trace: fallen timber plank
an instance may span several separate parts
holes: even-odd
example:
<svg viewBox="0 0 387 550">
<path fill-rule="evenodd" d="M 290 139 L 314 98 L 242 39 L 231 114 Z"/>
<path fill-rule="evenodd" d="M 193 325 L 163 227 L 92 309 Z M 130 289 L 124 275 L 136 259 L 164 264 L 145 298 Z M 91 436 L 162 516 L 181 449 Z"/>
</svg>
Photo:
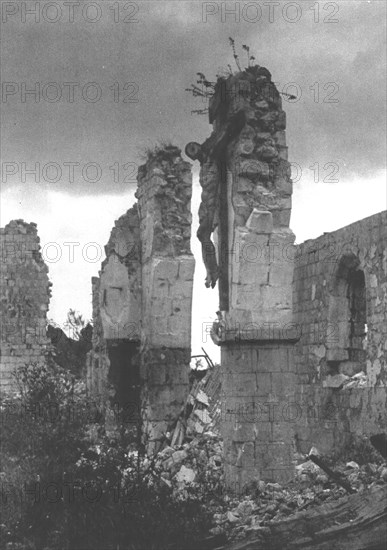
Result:
<svg viewBox="0 0 387 550">
<path fill-rule="evenodd" d="M 226 550 L 387 550 L 387 483 L 386 485 L 373 487 L 360 493 L 349 495 L 331 503 L 326 503 L 304 512 L 300 512 L 291 518 L 270 524 L 261 531 L 250 535 L 244 540 L 222 547 Z"/>
<path fill-rule="evenodd" d="M 312 454 L 310 454 L 309 459 L 318 466 L 332 479 L 339 485 L 344 488 L 347 492 L 351 494 L 355 493 L 355 490 L 351 486 L 348 481 L 344 479 L 336 472 L 329 468 L 327 464 L 322 460 L 322 458 Z"/>
</svg>

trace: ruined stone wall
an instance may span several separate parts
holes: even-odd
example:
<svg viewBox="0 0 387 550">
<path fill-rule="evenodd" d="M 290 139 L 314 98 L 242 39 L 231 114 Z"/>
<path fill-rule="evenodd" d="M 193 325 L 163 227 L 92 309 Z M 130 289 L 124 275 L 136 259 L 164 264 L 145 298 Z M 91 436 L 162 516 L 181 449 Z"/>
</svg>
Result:
<svg viewBox="0 0 387 550">
<path fill-rule="evenodd" d="M 224 442 L 224 456 L 226 480 L 229 487 L 237 492 L 242 490 L 250 481 L 260 479 L 281 482 L 288 480 L 293 475 L 294 425 L 290 420 L 294 415 L 293 404 L 295 399 L 295 381 L 293 361 L 293 348 L 285 341 L 270 342 L 268 339 L 259 343 L 252 341 L 229 344 L 222 348 L 222 368 L 223 372 L 222 385 L 223 402 L 222 406 L 221 425 Z"/>
<path fill-rule="evenodd" d="M 1 269 L 0 286 L 1 297 L 0 302 L 0 391 L 8 391 L 15 387 L 15 382 L 13 374 L 17 368 L 29 364 L 42 362 L 49 347 L 49 341 L 46 334 L 47 314 L 51 292 L 48 276 L 48 269 L 41 256 L 36 224 L 32 223 L 27 223 L 22 220 L 13 220 L 0 230 Z"/>
<path fill-rule="evenodd" d="M 221 341 L 222 391 L 226 412 L 221 422 L 224 444 L 226 485 L 239 490 L 252 479 L 283 480 L 293 474 L 293 437 L 292 426 L 269 413 L 273 403 L 283 404 L 294 398 L 296 384 L 293 365 L 292 302 L 293 263 L 288 259 L 292 257 L 294 236 L 289 227 L 292 187 L 285 135 L 286 118 L 281 103 L 281 98 L 267 69 L 256 66 L 224 79 L 219 79 L 209 109 L 214 131 L 203 145 L 192 143 L 186 147 L 186 154 L 201 161 L 202 201 L 199 212 L 200 225 L 198 236 L 202 243 L 203 258 L 207 268 L 206 286 L 214 286 L 219 277 L 220 308 L 223 318 Z M 209 240 L 213 232 L 216 248 Z"/>
<path fill-rule="evenodd" d="M 261 327 L 265 322 L 284 324 L 291 321 L 291 282 L 293 265 L 287 260 L 285 252 L 294 244 L 294 235 L 289 228 L 292 188 L 285 136 L 286 117 L 281 105 L 281 99 L 266 69 L 261 68 L 247 80 L 236 77 L 229 82 L 231 102 L 229 116 L 242 112 L 245 119 L 241 132 L 227 147 L 227 190 L 231 204 L 228 210 L 228 247 L 231 253 L 228 261 L 229 299 L 228 326 L 243 330 L 250 324 Z"/>
<path fill-rule="evenodd" d="M 294 287 L 294 314 L 300 339 L 295 348 L 295 359 L 298 383 L 297 402 L 299 408 L 297 422 L 297 434 L 300 450 L 306 453 L 313 444 L 324 452 L 343 446 L 354 433 L 370 435 L 386 428 L 387 382 L 387 212 L 382 212 L 335 231 L 306 242 L 297 247 L 295 258 Z M 351 302 L 351 288 L 359 280 L 363 282 L 357 300 Z M 363 315 L 359 323 L 359 313 Z M 366 331 L 361 330 L 366 324 Z"/>
<path fill-rule="evenodd" d="M 188 377 L 191 352 L 191 314 L 193 281 L 195 262 L 190 248 L 191 228 L 191 203 L 192 185 L 191 164 L 182 160 L 179 149 L 171 146 L 161 151 L 157 151 L 139 171 L 137 197 L 139 206 L 142 259 L 142 283 L 141 338 L 142 348 L 141 359 L 142 417 L 144 424 L 144 433 L 150 451 L 157 447 L 159 440 L 177 418 L 188 393 Z"/>
<path fill-rule="evenodd" d="M 106 257 L 101 266 L 99 277 L 92 277 L 93 329 L 93 348 L 88 357 L 87 386 L 94 397 L 99 396 L 103 403 L 108 397 L 116 398 L 116 393 L 111 387 L 113 380 L 110 372 L 111 362 L 108 351 L 124 342 L 133 342 L 138 348 L 140 339 L 141 305 L 141 251 L 139 241 L 139 219 L 136 204 L 116 221 L 105 249 Z"/>
<path fill-rule="evenodd" d="M 116 222 L 106 249 L 106 259 L 102 264 L 99 278 L 93 278 L 93 317 L 94 321 L 93 350 L 89 355 L 88 384 L 91 393 L 100 395 L 102 400 L 119 401 L 122 408 L 132 400 L 141 410 L 143 435 L 149 452 L 153 452 L 162 436 L 176 420 L 188 392 L 188 378 L 190 355 L 191 314 L 194 260 L 190 250 L 191 218 L 190 205 L 192 186 L 191 165 L 182 160 L 179 148 L 168 146 L 150 154 L 147 163 L 138 169 L 137 203 Z"/>
<path fill-rule="evenodd" d="M 190 163 L 183 161 L 177 148 L 171 147 L 148 161 L 148 163 L 139 169 L 137 193 L 140 221 L 142 272 L 142 283 L 143 287 L 142 302 L 143 340 L 151 347 L 161 346 L 177 348 L 190 348 L 190 333 L 187 329 L 187 323 L 190 323 L 190 315 L 194 265 L 194 260 L 190 247 L 192 217 L 191 212 L 192 177 Z"/>
<path fill-rule="evenodd" d="M 100 281 L 99 277 L 92 277 L 92 315 L 93 323 L 92 350 L 88 353 L 86 363 L 86 385 L 90 394 L 96 398 L 100 396 L 101 400 L 105 399 L 105 394 L 107 390 L 106 384 L 107 382 L 109 364 L 107 354 L 106 342 L 103 335 L 100 313 L 100 302 L 99 295 Z"/>
<path fill-rule="evenodd" d="M 136 204 L 116 221 L 106 248 L 106 259 L 103 263 L 100 276 L 100 306 L 99 311 L 105 339 L 112 340 L 128 339 L 134 341 L 139 341 L 140 337 L 141 303 L 141 261 L 140 238 L 140 221 Z"/>
</svg>

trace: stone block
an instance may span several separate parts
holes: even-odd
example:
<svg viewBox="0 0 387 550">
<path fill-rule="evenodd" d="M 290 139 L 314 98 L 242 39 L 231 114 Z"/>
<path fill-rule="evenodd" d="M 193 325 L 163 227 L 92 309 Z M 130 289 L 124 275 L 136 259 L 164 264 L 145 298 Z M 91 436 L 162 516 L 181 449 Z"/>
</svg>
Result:
<svg viewBox="0 0 387 550">
<path fill-rule="evenodd" d="M 152 297 L 149 304 L 149 309 L 151 314 L 158 317 L 163 316 L 167 317 L 173 314 L 173 305 L 172 301 L 169 297 L 165 298 L 165 297 L 161 298 L 157 296 L 158 297 Z"/>
<path fill-rule="evenodd" d="M 288 395 L 294 395 L 296 388 L 296 382 L 297 382 L 295 374 L 291 373 L 287 373 L 281 372 L 283 373 L 272 373 L 272 379 L 271 377 L 272 387 L 272 393 L 275 395 L 279 395 L 283 396 Z"/>
<path fill-rule="evenodd" d="M 193 281 L 194 274 L 195 268 L 195 260 L 193 256 L 188 256 L 184 257 L 180 257 L 178 267 L 178 279 L 185 281 Z"/>
<path fill-rule="evenodd" d="M 257 391 L 258 395 L 268 395 L 273 391 L 272 382 L 272 375 L 269 373 L 260 373 L 258 374 L 257 375 Z"/>
<path fill-rule="evenodd" d="M 234 426 L 238 419 L 240 415 L 240 403 L 234 398 L 228 396 L 227 399 L 225 398 L 222 399 L 221 408 L 221 418 L 222 426 L 224 425 L 226 431 L 230 426 Z"/>
<path fill-rule="evenodd" d="M 162 299 L 169 300 L 171 293 L 171 281 L 164 279 L 157 279 L 155 280 L 149 280 L 149 283 L 147 284 L 148 292 L 145 297 L 145 307 L 146 309 L 152 296 L 157 296 L 157 298 Z M 143 276 L 143 285 L 147 279 Z M 145 311 L 144 314 L 150 313 L 151 312 Z"/>
<path fill-rule="evenodd" d="M 327 349 L 326 356 L 327 361 L 347 361 L 348 359 L 348 351 L 345 349 L 334 348 L 332 349 Z"/>
<path fill-rule="evenodd" d="M 144 330 L 146 333 L 149 345 L 154 346 L 170 345 L 171 337 L 169 329 L 169 321 L 170 317 L 165 317 L 164 315 L 152 316 L 149 311 L 147 317 L 145 317 L 143 322 Z"/>
<path fill-rule="evenodd" d="M 249 395 L 254 394 L 257 390 L 257 382 L 256 375 L 252 372 L 250 373 L 224 374 L 222 384 L 222 388 L 226 394 L 231 395 L 235 397 Z"/>
<path fill-rule="evenodd" d="M 288 147 L 286 146 L 280 146 L 279 149 L 279 157 L 282 159 L 287 161 L 288 159 Z"/>
<path fill-rule="evenodd" d="M 176 282 L 173 293 L 174 294 L 172 295 L 178 299 L 184 299 L 189 300 L 188 304 L 192 300 L 193 288 L 193 280 L 182 280 L 179 278 Z"/>
<path fill-rule="evenodd" d="M 245 160 L 241 160 L 235 167 L 235 171 L 237 179 L 239 176 L 266 181 L 269 178 L 270 174 L 269 164 L 265 162 L 260 161 L 253 159 L 247 159 Z"/>
<path fill-rule="evenodd" d="M 333 376 L 329 375 L 323 382 L 323 387 L 326 388 L 339 388 L 343 386 L 344 382 L 349 381 L 349 377 L 343 374 L 338 374 Z"/>
<path fill-rule="evenodd" d="M 255 288 L 261 284 L 266 284 L 269 276 L 269 264 L 263 260 L 256 260 L 252 261 L 248 261 L 232 262 L 231 269 L 232 267 L 232 280 L 235 284 L 250 285 Z"/>
<path fill-rule="evenodd" d="M 273 217 L 273 225 L 276 226 L 289 227 L 291 215 L 291 209 L 289 208 L 290 209 L 274 210 L 272 211 Z"/>
<path fill-rule="evenodd" d="M 260 290 L 260 295 L 264 310 L 268 312 L 268 318 L 264 321 L 275 321 L 281 317 L 275 314 L 282 310 L 286 310 L 290 312 L 292 304 L 292 293 L 290 288 L 265 284 L 267 285 L 261 285 Z"/>
<path fill-rule="evenodd" d="M 153 270 L 153 275 L 155 279 L 162 279 L 174 282 L 178 275 L 181 265 L 178 260 L 163 259 L 157 258 L 152 258 Z M 184 268 L 182 268 L 182 272 L 184 275 Z"/>
<path fill-rule="evenodd" d="M 293 448 L 291 444 L 280 442 L 270 442 L 261 444 L 256 441 L 255 448 L 255 459 L 262 469 L 273 469 L 271 470 L 279 469 L 281 470 L 294 468 L 293 457 Z"/>
<path fill-rule="evenodd" d="M 241 344 L 238 346 L 226 346 L 222 347 L 221 359 L 223 379 L 222 379 L 224 384 L 224 378 L 227 373 L 232 374 L 238 374 L 244 372 L 250 373 L 255 371 L 255 367 L 252 366 L 257 362 L 257 353 L 254 347 L 245 344 Z M 238 334 L 241 332 L 238 326 Z"/>
<path fill-rule="evenodd" d="M 173 347 L 177 347 L 181 348 L 190 346 L 191 332 L 191 325 L 190 308 L 187 308 L 175 313 L 168 319 L 168 325 L 170 336 L 167 343 L 165 341 L 163 345 L 167 345 Z"/>
<path fill-rule="evenodd" d="M 185 326 L 188 333 L 189 331 L 191 315 L 191 296 L 187 297 L 181 296 L 177 296 L 171 300 L 171 315 L 179 317 L 183 321 L 189 324 Z"/>
<path fill-rule="evenodd" d="M 244 285 L 240 284 L 232 284 L 231 295 L 232 305 L 236 308 L 240 310 L 260 310 L 263 305 L 263 299 L 261 294 L 258 289 L 254 289 L 251 284 Z"/>
<path fill-rule="evenodd" d="M 244 228 L 236 229 L 235 233 L 233 247 L 233 253 L 242 263 L 243 261 L 250 262 L 255 262 L 258 260 L 262 260 L 267 258 L 267 249 L 269 242 L 269 236 L 265 234 L 257 234 Z"/>
<path fill-rule="evenodd" d="M 264 211 L 254 208 L 247 221 L 246 226 L 249 230 L 259 234 L 271 234 L 273 230 L 273 219 L 272 215 L 270 211 Z"/>
<path fill-rule="evenodd" d="M 271 423 L 270 425 L 272 429 L 272 441 L 278 443 L 282 443 L 286 442 L 289 444 L 291 443 L 294 436 L 294 430 L 298 424 L 296 426 L 296 421 L 291 422 L 283 418 L 280 422 Z M 281 416 L 283 417 L 284 413 L 282 412 Z M 294 416 L 289 418 L 296 418 L 294 414 Z"/>
<path fill-rule="evenodd" d="M 290 368 L 290 361 L 288 349 L 289 348 L 281 346 L 277 346 L 272 348 L 258 348 L 258 364 L 257 368 L 259 372 L 274 373 L 284 373 L 289 372 Z"/>
<path fill-rule="evenodd" d="M 269 285 L 275 286 L 286 287 L 286 286 L 291 289 L 293 278 L 293 265 L 289 262 L 278 262 L 270 265 L 268 280 Z"/>
<path fill-rule="evenodd" d="M 284 131 L 277 131 L 275 134 L 275 138 L 278 145 L 281 146 L 286 146 L 286 132 Z"/>
</svg>

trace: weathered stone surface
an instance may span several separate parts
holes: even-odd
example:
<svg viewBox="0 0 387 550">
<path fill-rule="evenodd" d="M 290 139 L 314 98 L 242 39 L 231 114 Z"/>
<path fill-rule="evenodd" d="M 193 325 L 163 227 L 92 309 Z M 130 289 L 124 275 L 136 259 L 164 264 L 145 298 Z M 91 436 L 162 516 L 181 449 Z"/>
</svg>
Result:
<svg viewBox="0 0 387 550">
<path fill-rule="evenodd" d="M 101 320 L 105 339 L 122 339 L 139 340 L 140 333 L 141 305 L 141 295 L 139 289 L 138 273 L 135 279 L 129 275 L 127 267 L 118 259 L 116 255 L 112 254 L 108 258 L 100 275 L 99 302 Z"/>
<path fill-rule="evenodd" d="M 266 479 L 283 479 L 285 469 L 289 477 L 293 467 L 290 457 L 292 453 L 294 423 L 290 421 L 295 414 L 290 405 L 294 402 L 295 378 L 292 365 L 292 347 L 284 345 L 267 345 L 261 348 L 254 343 L 255 337 L 253 341 L 242 346 L 222 347 L 222 368 L 224 372 L 222 384 L 222 390 L 227 408 L 224 412 L 221 428 L 224 440 L 225 458 L 227 465 L 225 469 L 226 479 L 231 484 L 236 482 L 243 483 L 262 476 Z M 243 454 L 238 455 L 236 442 L 254 445 L 254 452 L 243 466 L 239 463 Z M 267 444 L 271 441 L 278 441 L 281 445 L 270 452 Z"/>
<path fill-rule="evenodd" d="M 40 252 L 39 238 L 37 234 L 36 223 L 27 223 L 22 220 L 13 220 L 0 230 L 1 269 L 0 274 L 0 323 L 0 391 L 9 391 L 15 388 L 14 374 L 17 368 L 27 364 L 44 362 L 45 357 L 50 347 L 50 342 L 46 333 L 47 313 L 51 293 L 47 267 L 44 262 Z"/>
<path fill-rule="evenodd" d="M 188 484 L 192 483 L 195 479 L 196 475 L 195 471 L 190 468 L 185 467 L 187 466 L 182 465 L 179 471 L 176 475 L 175 478 L 179 483 L 184 484 Z"/>
<path fill-rule="evenodd" d="M 236 164 L 235 169 L 235 178 L 244 177 L 252 178 L 254 182 L 254 180 L 259 179 L 262 181 L 268 181 L 270 173 L 269 170 L 269 165 L 265 162 L 254 159 L 250 159 L 248 160 L 241 160 L 239 164 Z"/>
<path fill-rule="evenodd" d="M 246 227 L 251 231 L 255 232 L 259 234 L 271 234 L 273 230 L 273 220 L 272 213 L 268 211 L 261 211 L 255 208 L 254 208 L 249 218 L 246 223 Z"/>
<path fill-rule="evenodd" d="M 211 193 L 217 200 L 208 201 L 209 195 L 203 192 L 201 207 L 210 213 L 206 223 L 207 241 L 216 227 L 218 233 L 220 306 L 225 324 L 222 339 L 222 361 L 224 402 L 235 411 L 228 412 L 222 428 L 224 438 L 226 483 L 231 487 L 263 475 L 275 476 L 275 470 L 292 475 L 292 462 L 284 459 L 292 448 L 293 427 L 288 424 L 281 431 L 276 418 L 266 420 L 269 424 L 276 422 L 276 435 L 282 438 L 287 452 L 271 452 L 267 446 L 259 453 L 254 452 L 256 441 L 263 440 L 261 430 L 252 430 L 250 411 L 243 411 L 255 403 L 257 409 L 263 404 L 294 395 L 296 382 L 288 328 L 292 323 L 292 295 L 293 261 L 289 261 L 287 253 L 293 251 L 294 236 L 289 227 L 292 188 L 285 136 L 286 117 L 281 108 L 281 100 L 268 70 L 256 66 L 218 82 L 211 104 L 211 120 L 214 124 L 213 134 L 202 146 L 207 158 L 201 160 L 201 184 L 205 192 L 211 176 Z M 223 88 L 236 93 L 223 97 L 223 103 L 218 96 Z M 272 440 L 273 426 L 269 427 L 268 439 Z M 279 341 L 284 343 L 283 347 L 273 345 Z M 228 254 L 224 254 L 222 247 L 227 247 Z M 229 424 L 232 415 L 235 426 Z M 262 347 L 271 341 L 271 347 Z M 214 284 L 217 278 L 210 279 Z"/>
<path fill-rule="evenodd" d="M 348 379 L 348 376 L 347 376 L 343 374 L 338 374 L 334 376 L 327 376 L 327 377 L 323 382 L 323 387 L 332 388 L 341 388 Z"/>
<path fill-rule="evenodd" d="M 223 311 L 222 352 L 223 389 L 227 412 L 223 425 L 226 462 L 226 480 L 231 486 L 247 476 L 292 476 L 291 455 L 294 428 L 301 449 L 317 440 L 325 452 L 347 443 L 352 433 L 386 428 L 385 413 L 380 412 L 386 407 L 387 337 L 386 299 L 387 291 L 387 221 L 385 212 L 296 247 L 293 233 L 289 230 L 292 186 L 285 132 L 286 116 L 281 107 L 281 99 L 266 69 L 254 67 L 218 81 L 210 108 L 210 121 L 215 126 L 212 135 L 202 146 L 201 183 L 203 188 L 201 224 L 208 244 L 212 233 L 216 229 L 219 264 L 214 263 L 215 255 L 204 257 L 211 286 L 219 279 L 220 307 Z M 243 450 L 258 441 L 258 431 L 252 429 L 251 415 L 260 405 L 250 407 L 259 398 L 271 402 L 281 396 L 300 404 L 302 415 L 293 423 L 284 425 L 277 419 L 272 419 L 270 437 L 285 445 L 274 452 L 263 446 L 241 467 Z M 263 348 L 263 342 L 283 342 L 283 347 Z"/>
<path fill-rule="evenodd" d="M 190 347 L 190 337 L 191 309 L 193 278 L 195 262 L 193 256 L 187 256 L 176 258 L 177 259 L 154 258 L 143 267 L 143 283 L 148 291 L 143 297 L 143 324 L 146 329 L 148 344 L 152 346 L 169 346 L 175 348 Z"/>
<path fill-rule="evenodd" d="M 93 280 L 93 311 L 94 325 L 93 350 L 89 355 L 88 386 L 94 392 L 103 395 L 105 399 L 133 400 L 141 412 L 143 437 L 148 452 L 153 453 L 158 447 L 161 439 L 176 421 L 188 392 L 188 373 L 190 358 L 191 312 L 194 260 L 190 250 L 191 224 L 190 204 L 192 189 L 191 166 L 181 158 L 179 148 L 168 146 L 150 153 L 146 164 L 139 168 L 137 193 L 138 203 L 117 221 L 106 248 L 107 257 L 101 267 L 100 277 Z"/>
<path fill-rule="evenodd" d="M 386 428 L 385 410 L 387 403 L 387 350 L 384 344 L 387 340 L 387 312 L 386 307 L 387 285 L 387 212 L 382 212 L 333 232 L 306 242 L 296 247 L 293 297 L 296 324 L 301 327 L 299 343 L 295 347 L 296 368 L 299 373 L 309 372 L 307 378 L 300 380 L 297 399 L 318 408 L 317 420 L 308 414 L 305 425 L 297 427 L 297 432 L 303 450 L 316 441 L 324 440 L 324 450 L 328 452 L 347 443 L 352 434 L 376 433 Z M 336 388 L 330 387 L 332 380 L 343 381 Z M 325 433 L 324 424 L 330 421 L 330 434 Z M 372 293 L 374 280 L 378 281 L 377 291 Z M 344 375 L 352 377 L 345 380 Z"/>
<path fill-rule="evenodd" d="M 179 148 L 169 146 L 163 149 L 157 149 L 154 154 L 149 157 L 147 164 L 139 168 L 138 177 L 138 188 L 136 194 L 140 216 L 142 257 L 142 261 L 146 262 L 151 255 L 170 256 L 176 256 L 184 254 L 190 254 L 191 220 L 190 202 L 192 193 L 192 186 L 191 165 L 181 159 Z M 163 176 L 154 176 L 153 171 L 155 167 L 161 170 Z"/>
</svg>

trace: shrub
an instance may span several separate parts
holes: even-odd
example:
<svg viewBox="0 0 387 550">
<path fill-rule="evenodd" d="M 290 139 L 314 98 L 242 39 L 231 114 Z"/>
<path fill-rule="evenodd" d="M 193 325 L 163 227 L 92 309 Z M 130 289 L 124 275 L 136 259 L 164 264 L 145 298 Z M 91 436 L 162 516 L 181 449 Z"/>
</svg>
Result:
<svg viewBox="0 0 387 550">
<path fill-rule="evenodd" d="M 204 505 L 203 493 L 190 492 L 181 500 L 175 486 L 168 486 L 149 460 L 130 450 L 124 434 L 112 440 L 103 432 L 103 426 L 98 427 L 100 434 L 97 442 L 91 440 L 89 436 L 92 420 L 83 383 L 78 382 L 66 371 L 49 361 L 46 365 L 28 365 L 18 372 L 18 392 L 3 399 L 1 405 L 3 425 L 1 474 L 6 487 L 2 507 L 4 511 L 0 535 L 7 545 L 7 550 L 107 550 L 126 549 L 134 550 L 171 549 L 182 550 L 201 546 L 197 541 L 210 526 L 209 514 Z"/>
</svg>

